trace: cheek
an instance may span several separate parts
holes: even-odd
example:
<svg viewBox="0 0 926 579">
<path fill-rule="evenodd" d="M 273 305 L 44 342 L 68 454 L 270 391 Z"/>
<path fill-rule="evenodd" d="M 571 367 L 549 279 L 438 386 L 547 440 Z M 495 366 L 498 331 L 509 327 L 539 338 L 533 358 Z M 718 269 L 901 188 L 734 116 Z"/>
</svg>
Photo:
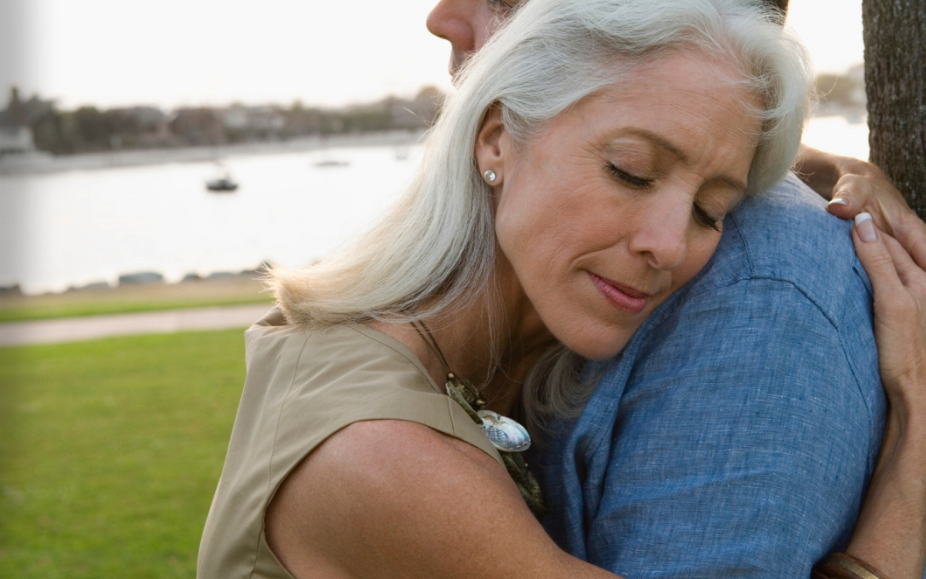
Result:
<svg viewBox="0 0 926 579">
<path fill-rule="evenodd" d="M 542 220 L 542 214 L 535 205 L 529 203 L 527 199 L 521 199 L 513 192 L 505 192 L 496 207 L 495 227 L 497 242 L 504 253 L 511 261 L 531 249 L 536 243 L 536 232 L 532 230 L 531 224 Z"/>
<path fill-rule="evenodd" d="M 498 244 L 520 275 L 537 273 L 552 274 L 570 266 L 578 254 L 590 251 L 598 240 L 605 238 L 596 232 L 603 230 L 595 216 L 573 192 L 560 190 L 543 183 L 533 182 L 520 185 L 501 200 L 497 208 L 495 225 Z"/>
<path fill-rule="evenodd" d="M 557 239 L 556 225 L 557 221 L 556 216 L 562 210 L 559 206 L 561 201 L 555 193 L 541 183 L 519 170 L 519 174 L 510 175 L 496 207 L 495 229 L 498 242 L 503 251 L 517 268 L 517 261 L 535 261 L 538 256 L 548 252 L 562 241 Z"/>
<path fill-rule="evenodd" d="M 539 299 L 543 301 L 548 292 L 553 272 L 561 269 L 561 263 L 568 258 L 563 244 L 549 228 L 538 226 L 546 221 L 535 211 L 527 209 L 521 212 L 500 213 L 496 223 L 496 237 L 500 253 L 506 260 L 517 280 L 518 285 L 532 303 Z"/>
</svg>

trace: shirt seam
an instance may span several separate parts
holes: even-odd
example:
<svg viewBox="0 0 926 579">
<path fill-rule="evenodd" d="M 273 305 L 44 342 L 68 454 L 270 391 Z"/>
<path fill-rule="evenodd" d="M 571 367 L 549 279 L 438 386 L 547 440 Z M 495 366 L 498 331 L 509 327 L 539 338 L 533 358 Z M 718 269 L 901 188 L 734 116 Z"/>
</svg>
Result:
<svg viewBox="0 0 926 579">
<path fill-rule="evenodd" d="M 740 244 L 742 248 L 749 273 L 749 277 L 741 277 L 736 282 L 755 280 L 769 280 L 787 284 L 792 286 L 808 300 L 829 322 L 833 327 L 837 334 L 843 355 L 852 374 L 857 392 L 865 407 L 870 431 L 874 428 L 873 410 L 861 387 L 861 379 L 852 358 L 848 354 L 848 350 L 843 334 L 839 331 L 840 327 L 836 320 L 825 310 L 819 302 L 815 299 L 800 285 L 793 281 L 773 276 L 761 276 L 756 274 L 753 262 L 751 258 L 749 245 L 743 236 L 735 213 L 731 213 L 730 217 Z M 852 269 L 858 274 L 855 264 Z M 863 285 L 868 289 L 863 277 Z M 869 467 L 872 460 L 869 456 Z M 693 295 L 702 295 L 698 293 Z"/>
<path fill-rule="evenodd" d="M 369 334 L 356 327 L 348 326 L 344 326 L 365 337 L 374 341 L 401 356 L 413 365 L 417 372 L 423 376 L 426 380 L 435 390 L 438 394 L 446 394 L 423 368 L 423 365 L 417 357 L 411 357 L 405 352 L 378 338 L 377 336 Z"/>
<path fill-rule="evenodd" d="M 268 476 L 266 488 L 267 504 L 264 505 L 264 512 L 271 499 L 270 488 L 273 478 L 273 466 L 277 444 L 279 429 L 286 403 L 291 396 L 297 375 L 299 366 L 310 337 L 304 330 L 305 336 L 294 365 L 291 380 L 287 389 L 287 393 L 280 405 L 276 422 L 273 439 L 273 443 L 268 464 Z M 248 576 L 249 579 L 253 577 L 256 569 L 260 552 L 260 538 L 264 531 L 263 517 L 262 516 L 260 531 L 257 536 L 257 542 L 253 566 Z"/>
<path fill-rule="evenodd" d="M 798 292 L 808 302 L 828 321 L 838 337 L 840 348 L 854 379 L 856 392 L 865 406 L 869 429 L 873 429 L 873 411 L 861 387 L 861 380 L 856 367 L 849 353 L 843 334 L 839 330 L 839 325 L 811 295 L 799 285 L 793 281 L 772 276 L 754 276 L 739 279 L 735 282 L 723 287 L 732 287 L 741 283 L 747 283 L 755 281 L 771 281 L 789 286 Z M 705 291 L 690 296 L 696 297 L 709 292 Z"/>
</svg>

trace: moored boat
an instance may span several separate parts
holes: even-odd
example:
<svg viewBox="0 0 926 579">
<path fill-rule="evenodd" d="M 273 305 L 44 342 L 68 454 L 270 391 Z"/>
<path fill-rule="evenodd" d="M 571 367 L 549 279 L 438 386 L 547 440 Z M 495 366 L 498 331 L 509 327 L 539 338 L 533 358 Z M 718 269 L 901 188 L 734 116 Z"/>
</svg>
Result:
<svg viewBox="0 0 926 579">
<path fill-rule="evenodd" d="M 232 192 L 238 189 L 239 184 L 228 176 L 224 176 L 206 181 L 206 189 L 213 192 Z"/>
</svg>

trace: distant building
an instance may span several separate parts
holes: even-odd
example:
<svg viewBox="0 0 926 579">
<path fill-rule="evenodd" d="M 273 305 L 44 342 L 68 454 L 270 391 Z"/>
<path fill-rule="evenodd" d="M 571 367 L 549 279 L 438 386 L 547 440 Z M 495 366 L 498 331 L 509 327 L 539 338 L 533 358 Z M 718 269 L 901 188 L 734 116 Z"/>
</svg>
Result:
<svg viewBox="0 0 926 579">
<path fill-rule="evenodd" d="M 171 133 L 168 121 L 168 115 L 160 109 L 152 106 L 134 106 L 126 108 L 112 109 L 108 112 L 117 116 L 120 122 L 120 139 L 125 146 L 132 148 L 149 148 L 162 147 L 174 145 L 176 140 Z"/>
<path fill-rule="evenodd" d="M 0 156 L 31 153 L 35 151 L 32 130 L 28 127 L 20 126 L 16 126 L 9 124 L 0 124 Z"/>
<path fill-rule="evenodd" d="M 168 125 L 172 133 L 182 139 L 185 144 L 196 145 L 214 145 L 223 144 L 226 140 L 225 127 L 216 113 L 211 109 L 203 107 L 197 108 L 184 108 L 176 110 L 174 116 L 170 121 Z"/>
<path fill-rule="evenodd" d="M 14 86 L 10 91 L 10 98 L 6 109 L 0 112 L 0 156 L 14 154 L 25 154 L 35 150 L 32 131 L 29 127 L 29 111 L 24 103 L 20 99 L 18 89 Z"/>
<path fill-rule="evenodd" d="M 239 105 L 235 105 L 225 109 L 222 113 L 222 121 L 225 127 L 228 129 L 236 131 L 242 131 L 247 129 L 249 124 L 249 117 L 248 110 L 246 107 Z"/>
<path fill-rule="evenodd" d="M 53 101 L 40 100 L 36 95 L 25 101 L 21 99 L 17 88 L 12 86 L 6 109 L 0 111 L 0 156 L 32 153 L 36 151 L 34 127 L 40 126 L 54 115 Z"/>
<path fill-rule="evenodd" d="M 271 133 L 276 133 L 283 129 L 285 125 L 285 121 L 283 116 L 277 107 L 270 106 L 249 107 L 249 124 L 251 129 Z"/>
<path fill-rule="evenodd" d="M 216 113 L 220 115 L 223 125 L 232 141 L 247 141 L 271 139 L 280 137 L 286 126 L 286 119 L 279 108 L 271 105 L 247 107 L 242 105 L 234 105 Z"/>
</svg>

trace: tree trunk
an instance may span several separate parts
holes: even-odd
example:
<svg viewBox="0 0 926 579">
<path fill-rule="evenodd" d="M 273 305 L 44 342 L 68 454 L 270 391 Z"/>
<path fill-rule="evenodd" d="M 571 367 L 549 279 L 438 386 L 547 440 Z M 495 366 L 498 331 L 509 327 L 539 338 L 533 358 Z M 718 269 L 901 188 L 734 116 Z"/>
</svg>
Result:
<svg viewBox="0 0 926 579">
<path fill-rule="evenodd" d="M 869 129 L 870 161 L 881 168 L 904 195 L 910 205 L 922 218 L 926 218 L 926 44 L 926 0 L 863 0 L 864 41 L 865 45 L 865 72 Z"/>
</svg>

